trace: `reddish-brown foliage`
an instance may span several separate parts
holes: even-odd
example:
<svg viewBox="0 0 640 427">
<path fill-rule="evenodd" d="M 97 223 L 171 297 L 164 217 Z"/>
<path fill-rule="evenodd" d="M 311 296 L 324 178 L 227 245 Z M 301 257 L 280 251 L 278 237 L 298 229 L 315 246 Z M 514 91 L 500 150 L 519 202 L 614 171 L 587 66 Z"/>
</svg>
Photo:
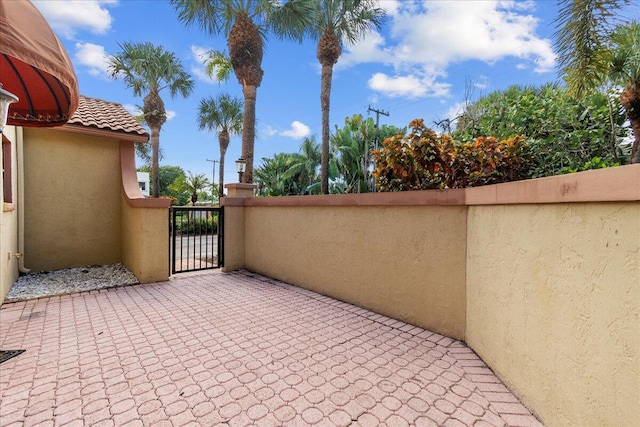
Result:
<svg viewBox="0 0 640 427">
<path fill-rule="evenodd" d="M 375 150 L 373 154 L 376 164 L 373 174 L 376 179 L 376 185 L 380 191 L 397 191 L 427 189 L 464 188 L 517 180 L 529 177 L 530 164 L 524 137 L 520 136 L 500 141 L 493 137 L 479 137 L 472 143 L 455 142 L 450 135 L 438 135 L 424 125 L 423 120 L 419 119 L 410 123 L 411 132 L 406 136 L 399 135 L 386 139 L 379 150 Z"/>
</svg>

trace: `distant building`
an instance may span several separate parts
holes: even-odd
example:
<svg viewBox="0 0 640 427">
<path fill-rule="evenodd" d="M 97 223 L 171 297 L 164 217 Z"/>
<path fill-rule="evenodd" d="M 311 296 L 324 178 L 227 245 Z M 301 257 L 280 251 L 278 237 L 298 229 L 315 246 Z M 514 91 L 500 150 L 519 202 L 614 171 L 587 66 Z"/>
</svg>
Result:
<svg viewBox="0 0 640 427">
<path fill-rule="evenodd" d="M 140 189 L 143 195 L 147 197 L 151 194 L 149 193 L 150 181 L 150 177 L 148 172 L 137 172 L 137 178 L 139 186 Z"/>
</svg>

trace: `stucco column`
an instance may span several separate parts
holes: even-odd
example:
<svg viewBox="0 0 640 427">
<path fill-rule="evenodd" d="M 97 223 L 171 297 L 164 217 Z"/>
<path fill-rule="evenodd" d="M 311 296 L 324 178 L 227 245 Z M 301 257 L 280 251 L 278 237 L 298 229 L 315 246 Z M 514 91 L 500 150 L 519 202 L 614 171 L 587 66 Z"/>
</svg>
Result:
<svg viewBox="0 0 640 427">
<path fill-rule="evenodd" d="M 227 198 L 246 198 L 253 197 L 257 185 L 253 184 L 241 183 L 233 183 L 229 184 L 225 184 L 225 188 L 227 188 Z"/>
<path fill-rule="evenodd" d="M 221 271 L 228 272 L 245 268 L 245 199 L 253 197 L 256 187 L 256 184 L 239 183 L 225 184 L 227 191 L 227 197 L 221 198 L 220 202 L 224 209 L 224 228 L 223 232 L 224 240 L 224 259 Z"/>
</svg>

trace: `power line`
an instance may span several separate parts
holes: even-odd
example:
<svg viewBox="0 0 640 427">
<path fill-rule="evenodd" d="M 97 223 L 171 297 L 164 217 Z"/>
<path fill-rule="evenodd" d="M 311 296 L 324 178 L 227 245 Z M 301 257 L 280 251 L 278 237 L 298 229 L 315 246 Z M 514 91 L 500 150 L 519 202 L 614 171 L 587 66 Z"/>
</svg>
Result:
<svg viewBox="0 0 640 427">
<path fill-rule="evenodd" d="M 381 114 L 388 117 L 391 113 L 387 112 L 373 108 L 369 105 L 367 111 L 376 113 L 376 132 L 375 145 L 375 149 L 379 148 L 378 147 L 379 131 L 379 117 Z"/>
</svg>

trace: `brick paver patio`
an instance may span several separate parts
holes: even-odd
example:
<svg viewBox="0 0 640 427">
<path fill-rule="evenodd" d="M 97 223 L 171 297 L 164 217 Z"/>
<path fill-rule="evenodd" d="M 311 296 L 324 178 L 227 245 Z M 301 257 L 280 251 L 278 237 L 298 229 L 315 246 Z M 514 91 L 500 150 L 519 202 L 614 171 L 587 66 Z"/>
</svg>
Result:
<svg viewBox="0 0 640 427">
<path fill-rule="evenodd" d="M 342 302 L 247 272 L 225 273 L 215 272 L 177 276 L 168 282 L 131 286 L 7 304 L 0 309 L 0 344 L 3 349 L 26 349 L 26 352 L 0 365 L 0 425 L 5 426 L 139 426 L 230 425 L 299 426 L 306 425 L 473 426 L 506 425 L 537 426 L 541 425 L 470 349 L 462 343 Z"/>
</svg>

